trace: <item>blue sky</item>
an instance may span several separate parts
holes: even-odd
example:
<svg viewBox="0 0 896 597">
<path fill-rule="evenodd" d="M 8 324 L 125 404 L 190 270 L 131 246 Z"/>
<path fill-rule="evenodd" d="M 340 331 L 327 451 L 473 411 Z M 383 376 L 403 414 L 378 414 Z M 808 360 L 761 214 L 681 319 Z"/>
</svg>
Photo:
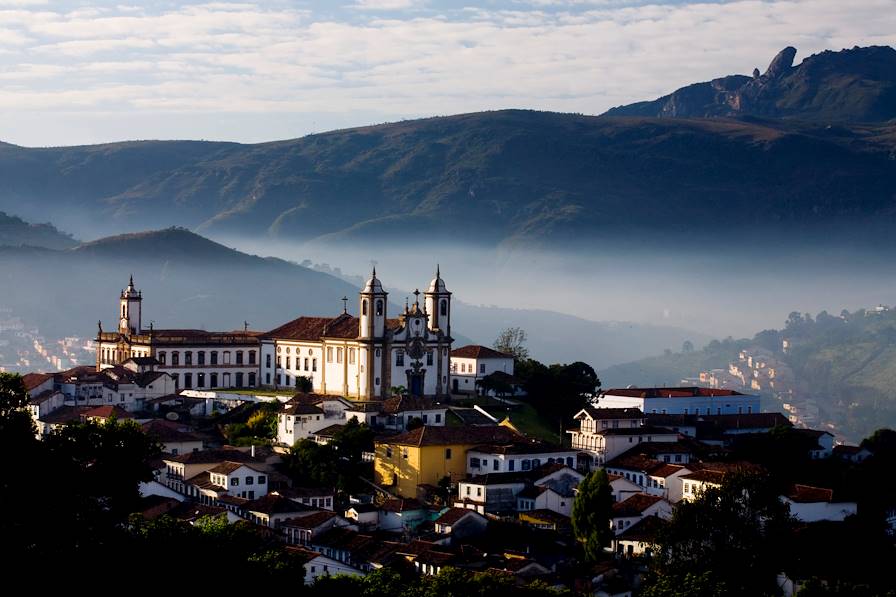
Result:
<svg viewBox="0 0 896 597">
<path fill-rule="evenodd" d="M 418 117 L 513 107 L 597 114 L 615 105 L 656 97 L 685 84 L 727 74 L 763 70 L 776 52 L 788 44 L 798 48 L 797 61 L 820 50 L 875 44 L 896 45 L 896 12 L 893 0 L 750 0 L 727 2 L 660 2 L 617 0 L 497 0 L 477 3 L 448 0 L 360 0 L 245 2 L 169 2 L 0 0 L 0 140 L 30 146 L 81 144 L 128 139 L 189 138 L 252 142 L 295 137 L 337 128 Z"/>
</svg>

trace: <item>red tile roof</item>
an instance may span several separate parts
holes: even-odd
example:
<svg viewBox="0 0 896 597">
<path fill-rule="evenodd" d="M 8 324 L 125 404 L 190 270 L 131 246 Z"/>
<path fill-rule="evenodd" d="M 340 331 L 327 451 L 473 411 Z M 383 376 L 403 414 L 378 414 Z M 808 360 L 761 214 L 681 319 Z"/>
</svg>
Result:
<svg viewBox="0 0 896 597">
<path fill-rule="evenodd" d="M 29 373 L 21 377 L 26 391 L 29 392 L 54 377 L 52 374 L 36 373 Z"/>
<path fill-rule="evenodd" d="M 612 507 L 612 517 L 629 517 L 642 515 L 643 512 L 655 504 L 663 500 L 663 497 L 641 493 L 634 494 L 621 502 L 614 503 Z"/>
<path fill-rule="evenodd" d="M 436 404 L 432 398 L 406 396 L 396 396 L 383 401 L 381 409 L 383 413 L 393 414 L 410 411 L 441 410 L 445 410 L 447 406 Z"/>
<path fill-rule="evenodd" d="M 833 490 L 828 488 L 823 488 L 797 484 L 792 486 L 787 495 L 789 499 L 795 502 L 802 503 L 833 502 Z"/>
<path fill-rule="evenodd" d="M 734 390 L 709 388 L 701 387 L 678 387 L 674 388 L 658 387 L 652 388 L 623 388 L 609 389 L 604 392 L 605 395 L 622 396 L 642 398 L 690 397 L 705 396 L 709 397 L 714 396 L 746 396 L 743 394 Z"/>
<path fill-rule="evenodd" d="M 380 508 L 381 510 L 391 512 L 400 512 L 423 509 L 424 507 L 417 499 L 411 498 L 393 498 L 385 501 Z"/>
<path fill-rule="evenodd" d="M 480 345 L 467 345 L 451 351 L 450 356 L 460 358 L 489 359 L 512 359 L 514 356 Z"/>
<path fill-rule="evenodd" d="M 336 317 L 300 317 L 284 324 L 264 334 L 265 337 L 299 340 L 310 340 L 317 341 L 323 337 L 352 339 L 357 338 L 359 329 L 359 321 L 356 317 L 343 313 Z"/>
<path fill-rule="evenodd" d="M 312 529 L 316 528 L 334 518 L 340 516 L 336 513 L 331 511 L 322 511 L 307 515 L 288 519 L 282 522 L 282 526 L 287 526 L 295 528 Z"/>
<path fill-rule="evenodd" d="M 470 509 L 462 508 L 450 508 L 439 516 L 434 522 L 438 524 L 449 526 L 454 524 L 469 514 L 480 516 L 476 512 Z"/>
<path fill-rule="evenodd" d="M 638 408 L 599 408 L 587 406 L 583 410 L 594 420 L 632 419 L 644 419 L 646 415 Z"/>
<path fill-rule="evenodd" d="M 473 445 L 494 442 L 508 442 L 521 437 L 508 428 L 503 426 L 483 427 L 423 426 L 393 437 L 381 439 L 378 443 L 418 446 L 439 445 L 454 445 L 469 444 Z"/>
<path fill-rule="evenodd" d="M 133 416 L 127 411 L 116 405 L 105 405 L 89 409 L 81 414 L 83 418 L 107 418 L 114 417 L 118 419 L 133 419 Z"/>
</svg>

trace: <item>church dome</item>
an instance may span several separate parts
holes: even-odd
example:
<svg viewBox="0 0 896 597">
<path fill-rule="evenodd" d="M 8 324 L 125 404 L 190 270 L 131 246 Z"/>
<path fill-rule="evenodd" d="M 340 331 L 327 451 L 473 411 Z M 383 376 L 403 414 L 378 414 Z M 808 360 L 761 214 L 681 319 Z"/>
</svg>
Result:
<svg viewBox="0 0 896 597">
<path fill-rule="evenodd" d="M 442 293 L 446 292 L 446 287 L 445 282 L 441 279 L 440 274 L 439 267 L 437 266 L 436 276 L 432 280 L 428 289 L 428 293 Z"/>
<path fill-rule="evenodd" d="M 383 293 L 383 288 L 381 283 L 376 276 L 376 271 L 374 267 L 371 278 L 367 280 L 367 281 L 362 291 L 364 293 Z"/>
</svg>

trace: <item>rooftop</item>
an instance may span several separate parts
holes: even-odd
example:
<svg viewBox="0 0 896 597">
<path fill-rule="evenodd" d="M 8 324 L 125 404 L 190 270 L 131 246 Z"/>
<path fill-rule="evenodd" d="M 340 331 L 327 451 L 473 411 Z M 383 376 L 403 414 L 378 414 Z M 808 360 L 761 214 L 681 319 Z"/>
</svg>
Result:
<svg viewBox="0 0 896 597">
<path fill-rule="evenodd" d="M 243 508 L 247 511 L 258 512 L 266 514 L 279 514 L 300 512 L 314 510 L 306 506 L 298 503 L 290 499 L 277 494 L 268 494 L 247 503 Z"/>
<path fill-rule="evenodd" d="M 620 502 L 617 502 L 612 505 L 612 517 L 627 517 L 640 516 L 646 510 L 657 503 L 664 500 L 661 496 L 650 495 L 642 493 L 637 493 Z"/>
<path fill-rule="evenodd" d="M 423 446 L 444 445 L 474 445 L 495 442 L 508 442 L 521 437 L 506 427 L 501 426 L 463 427 L 433 426 L 423 426 L 390 438 L 383 438 L 377 442 L 395 445 Z"/>
<path fill-rule="evenodd" d="M 734 390 L 699 387 L 681 387 L 625 388 L 607 389 L 603 395 L 642 398 L 674 398 L 683 397 L 748 396 Z"/>
<path fill-rule="evenodd" d="M 103 418 L 105 419 L 113 417 L 117 419 L 133 419 L 134 417 L 127 411 L 116 405 L 105 405 L 97 407 L 90 408 L 82 413 L 81 416 L 85 418 Z"/>
<path fill-rule="evenodd" d="M 487 359 L 513 359 L 513 356 L 481 345 L 468 345 L 452 350 L 450 354 L 451 357 L 460 358 Z"/>
<path fill-rule="evenodd" d="M 833 501 L 833 490 L 828 488 L 823 488 L 805 485 L 795 484 L 790 489 L 787 496 L 791 501 L 799 503 L 810 503 L 825 502 L 829 503 Z"/>
<path fill-rule="evenodd" d="M 440 515 L 434 522 L 437 524 L 445 525 L 449 526 L 454 524 L 469 514 L 473 514 L 479 516 L 475 511 L 464 508 L 458 508 L 450 508 Z"/>
<path fill-rule="evenodd" d="M 592 419 L 597 420 L 640 419 L 644 419 L 645 415 L 639 408 L 602 408 L 591 406 L 585 406 L 580 413 L 584 412 Z"/>
</svg>

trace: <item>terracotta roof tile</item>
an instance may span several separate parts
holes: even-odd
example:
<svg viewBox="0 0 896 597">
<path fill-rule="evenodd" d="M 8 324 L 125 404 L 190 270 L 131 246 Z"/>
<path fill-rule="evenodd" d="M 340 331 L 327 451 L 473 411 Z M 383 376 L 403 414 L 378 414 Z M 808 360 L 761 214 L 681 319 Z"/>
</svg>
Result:
<svg viewBox="0 0 896 597">
<path fill-rule="evenodd" d="M 650 507 L 663 500 L 662 497 L 637 492 L 623 501 L 614 503 L 612 507 L 612 517 L 626 517 L 639 516 Z"/>
<path fill-rule="evenodd" d="M 468 345 L 452 350 L 450 354 L 451 357 L 462 358 L 487 359 L 493 359 L 497 358 L 504 359 L 512 359 L 514 356 L 480 345 Z"/>
<path fill-rule="evenodd" d="M 383 438 L 379 443 L 417 446 L 440 445 L 480 444 L 484 443 L 510 441 L 521 437 L 506 427 L 501 426 L 487 427 L 464 427 L 430 426 L 426 425 L 390 438 Z"/>
<path fill-rule="evenodd" d="M 347 314 L 341 314 L 336 317 L 300 317 L 278 327 L 266 333 L 264 337 L 298 340 L 311 340 L 316 341 L 324 337 L 352 339 L 357 338 L 359 329 L 359 319 Z"/>
</svg>

